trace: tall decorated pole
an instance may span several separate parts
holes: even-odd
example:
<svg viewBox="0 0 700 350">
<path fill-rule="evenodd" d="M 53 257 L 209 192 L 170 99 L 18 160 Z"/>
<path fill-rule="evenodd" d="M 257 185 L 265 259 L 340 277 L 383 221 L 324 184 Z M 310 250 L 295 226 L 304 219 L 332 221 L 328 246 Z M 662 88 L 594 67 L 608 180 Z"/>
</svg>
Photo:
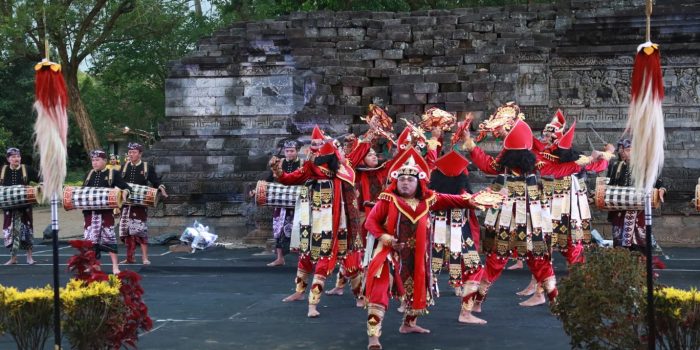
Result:
<svg viewBox="0 0 700 350">
<path fill-rule="evenodd" d="M 67 116 L 67 98 L 66 85 L 61 70 L 61 65 L 50 61 L 49 57 L 48 30 L 46 30 L 45 45 L 45 58 L 35 66 L 35 102 L 33 106 L 37 116 L 34 128 L 35 134 L 35 146 L 40 156 L 40 170 L 43 183 L 43 200 L 51 200 L 51 221 L 53 245 L 53 277 L 54 299 L 54 321 L 55 349 L 61 349 L 60 314 L 58 236 L 58 199 L 66 176 L 67 138 L 68 121 Z M 46 28 L 46 20 L 44 14 L 44 28 Z"/>
<path fill-rule="evenodd" d="M 665 137 L 662 104 L 664 93 L 663 77 L 661 67 L 659 48 L 658 44 L 652 43 L 650 36 L 650 22 L 652 10 L 652 0 L 646 0 L 646 42 L 638 46 L 632 73 L 631 92 L 631 99 L 626 129 L 632 136 L 632 151 L 630 159 L 631 174 L 636 188 L 645 191 L 646 258 L 647 288 L 648 348 L 655 349 L 654 301 L 653 292 L 654 286 L 652 264 L 652 227 L 651 192 L 663 165 L 664 159 L 664 151 L 663 146 Z"/>
</svg>

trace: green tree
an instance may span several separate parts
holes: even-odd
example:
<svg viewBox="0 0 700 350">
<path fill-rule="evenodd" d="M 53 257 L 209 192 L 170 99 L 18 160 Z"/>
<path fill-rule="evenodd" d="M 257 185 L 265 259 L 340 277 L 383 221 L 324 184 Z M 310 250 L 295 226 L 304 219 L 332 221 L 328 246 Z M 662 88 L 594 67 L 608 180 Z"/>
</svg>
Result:
<svg viewBox="0 0 700 350">
<path fill-rule="evenodd" d="M 127 45 L 138 40 L 138 35 L 153 35 L 166 34 L 162 30 L 168 30 L 153 23 L 162 23 L 160 16 L 165 4 L 187 4 L 189 1 L 143 0 L 80 0 L 66 1 L 44 0 L 0 0 L 0 34 L 9 40 L 2 41 L 0 51 L 25 58 L 35 62 L 40 60 L 44 55 L 44 39 L 47 37 L 62 66 L 68 90 L 70 112 L 81 132 L 84 149 L 92 149 L 98 147 L 100 143 L 80 92 L 78 74 L 81 64 L 103 46 L 109 44 Z"/>
<path fill-rule="evenodd" d="M 93 53 L 91 60 L 92 66 L 87 70 L 88 76 L 81 79 L 81 89 L 86 100 L 86 105 L 100 136 L 116 132 L 123 126 L 154 132 L 158 122 L 165 116 L 165 83 L 168 73 L 168 62 L 181 57 L 194 49 L 197 40 L 212 33 L 219 24 L 215 19 L 199 16 L 194 12 L 190 11 L 186 3 L 171 3 L 163 5 L 159 14 L 152 19 L 152 24 L 160 29 L 156 32 L 133 32 L 127 27 L 123 35 L 136 38 L 127 45 L 116 43 L 105 44 Z"/>
<path fill-rule="evenodd" d="M 31 163 L 32 155 L 32 135 L 33 129 L 27 126 L 27 122 L 32 114 L 33 94 L 34 78 L 32 68 L 35 63 L 23 58 L 6 59 L 1 59 L 0 72 L 0 114 L 0 152 L 4 152 L 7 147 L 18 147 L 22 152 L 24 162 Z"/>
</svg>

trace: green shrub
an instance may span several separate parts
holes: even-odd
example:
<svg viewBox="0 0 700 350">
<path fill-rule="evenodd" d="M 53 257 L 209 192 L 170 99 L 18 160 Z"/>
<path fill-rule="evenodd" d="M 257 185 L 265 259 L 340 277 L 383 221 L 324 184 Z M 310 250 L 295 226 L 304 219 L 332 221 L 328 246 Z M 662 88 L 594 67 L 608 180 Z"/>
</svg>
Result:
<svg viewBox="0 0 700 350">
<path fill-rule="evenodd" d="M 559 292 L 558 300 L 553 309 L 563 323 L 564 330 L 571 338 L 571 344 L 573 349 L 639 349 L 645 346 L 643 338 L 646 334 L 645 311 L 646 272 L 643 257 L 638 253 L 623 249 L 604 249 L 592 249 L 587 255 L 585 264 L 575 264 L 570 267 L 568 276 L 562 279 L 558 284 Z"/>
</svg>

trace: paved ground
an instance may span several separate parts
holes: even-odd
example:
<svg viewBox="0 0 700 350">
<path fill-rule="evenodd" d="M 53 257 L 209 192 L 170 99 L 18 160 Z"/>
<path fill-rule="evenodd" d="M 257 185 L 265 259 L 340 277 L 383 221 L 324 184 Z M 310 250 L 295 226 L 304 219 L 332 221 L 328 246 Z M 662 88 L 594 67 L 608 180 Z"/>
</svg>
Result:
<svg viewBox="0 0 700 350">
<path fill-rule="evenodd" d="M 306 302 L 282 303 L 281 299 L 293 290 L 295 256 L 288 257 L 286 266 L 274 268 L 264 267 L 272 256 L 259 254 L 259 249 L 230 249 L 217 248 L 193 254 L 169 253 L 163 246 L 153 246 L 150 266 L 133 265 L 129 267 L 143 274 L 147 305 L 154 322 L 154 329 L 140 337 L 139 349 L 363 349 L 366 345 L 365 325 L 366 311 L 356 308 L 348 290 L 343 297 L 323 297 L 320 305 L 321 317 L 317 319 L 306 319 Z M 385 321 L 382 341 L 386 349 L 528 349 L 567 349 L 569 345 L 560 323 L 545 307 L 525 308 L 516 305 L 521 299 L 513 293 L 525 286 L 530 277 L 527 270 L 506 271 L 493 288 L 481 316 L 490 322 L 484 326 L 461 325 L 456 322 L 460 299 L 449 295 L 440 298 L 427 317 L 421 319 L 421 324 L 433 331 L 431 335 L 402 335 L 398 333 L 400 313 L 390 311 Z M 0 283 L 22 288 L 45 285 L 51 282 L 50 246 L 36 245 L 37 266 L 0 266 Z M 700 249 L 673 248 L 665 250 L 671 259 L 667 261 L 668 269 L 661 274 L 661 283 L 687 288 L 700 282 Z M 6 335 L 0 338 L 0 349 L 14 349 L 13 341 Z M 60 252 L 62 264 L 72 253 L 71 248 L 63 245 Z M 0 260 L 7 260 L 7 251 L 0 251 Z M 565 269 L 559 260 L 556 265 L 559 274 Z M 442 277 L 442 290 L 447 292 L 447 285 Z M 64 272 L 61 279 L 66 280 L 69 276 Z M 332 277 L 327 284 L 329 288 L 334 281 Z M 103 256 L 103 264 L 109 259 Z"/>
</svg>

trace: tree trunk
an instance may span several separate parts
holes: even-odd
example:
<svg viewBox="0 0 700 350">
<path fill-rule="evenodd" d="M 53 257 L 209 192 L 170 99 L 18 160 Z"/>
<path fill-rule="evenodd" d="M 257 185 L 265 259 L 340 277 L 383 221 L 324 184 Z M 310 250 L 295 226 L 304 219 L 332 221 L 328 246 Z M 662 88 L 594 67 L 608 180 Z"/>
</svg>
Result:
<svg viewBox="0 0 700 350">
<path fill-rule="evenodd" d="M 80 95 L 79 86 L 77 76 L 77 71 L 66 69 L 65 72 L 65 76 L 69 101 L 69 108 L 81 132 L 82 136 L 83 145 L 86 151 L 89 152 L 100 147 L 100 143 L 92 124 L 92 122 Z M 68 64 L 63 67 L 68 69 Z"/>
<path fill-rule="evenodd" d="M 194 0 L 195 9 L 195 13 L 197 17 L 202 17 L 203 15 L 202 11 L 201 0 Z"/>
</svg>

